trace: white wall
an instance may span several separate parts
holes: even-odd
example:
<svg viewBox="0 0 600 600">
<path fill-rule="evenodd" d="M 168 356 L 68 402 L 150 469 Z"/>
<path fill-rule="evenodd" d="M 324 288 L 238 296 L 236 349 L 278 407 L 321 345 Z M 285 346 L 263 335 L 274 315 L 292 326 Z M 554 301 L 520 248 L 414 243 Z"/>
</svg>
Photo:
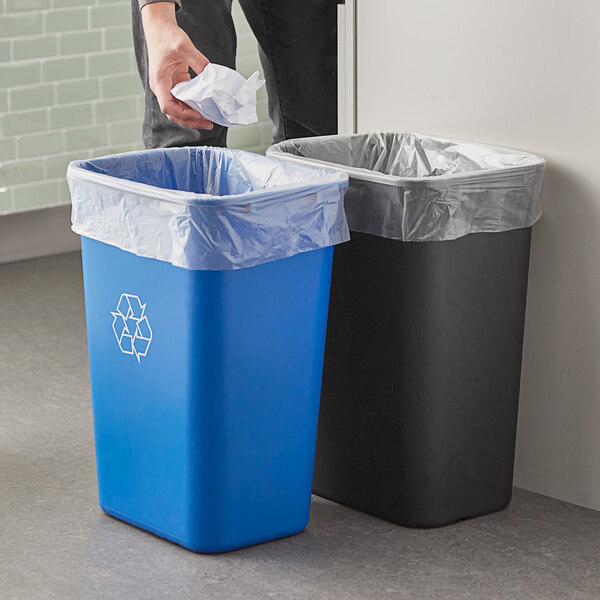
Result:
<svg viewBox="0 0 600 600">
<path fill-rule="evenodd" d="M 527 313 L 515 480 L 517 486 L 600 510 L 600 34 L 600 3 L 596 0 L 502 0 L 357 0 L 357 122 L 359 131 L 378 129 L 410 130 L 492 143 L 538 153 L 549 160 L 543 193 L 544 217 L 534 228 Z"/>
</svg>

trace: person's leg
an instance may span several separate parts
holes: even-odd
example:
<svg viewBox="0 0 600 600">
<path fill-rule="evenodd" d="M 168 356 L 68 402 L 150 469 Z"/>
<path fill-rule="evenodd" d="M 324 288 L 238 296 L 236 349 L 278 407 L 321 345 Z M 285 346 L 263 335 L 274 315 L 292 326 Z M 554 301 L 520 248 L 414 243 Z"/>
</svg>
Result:
<svg viewBox="0 0 600 600">
<path fill-rule="evenodd" d="M 337 0 L 239 0 L 242 8 L 259 44 L 259 53 L 265 74 L 269 101 L 269 114 L 274 123 L 273 142 L 299 137 L 337 133 Z"/>
<path fill-rule="evenodd" d="M 201 145 L 226 146 L 227 129 L 215 124 L 213 130 L 196 130 L 183 127 L 169 121 L 161 111 L 155 96 L 149 86 L 148 75 L 148 57 L 138 0 L 132 0 L 132 17 L 134 45 L 138 67 L 145 94 L 145 112 L 143 128 L 143 139 L 147 148 Z M 231 14 L 231 0 L 185 0 L 176 14 L 178 24 L 188 35 L 194 44 L 211 62 L 235 68 L 236 40 L 235 30 Z"/>
</svg>

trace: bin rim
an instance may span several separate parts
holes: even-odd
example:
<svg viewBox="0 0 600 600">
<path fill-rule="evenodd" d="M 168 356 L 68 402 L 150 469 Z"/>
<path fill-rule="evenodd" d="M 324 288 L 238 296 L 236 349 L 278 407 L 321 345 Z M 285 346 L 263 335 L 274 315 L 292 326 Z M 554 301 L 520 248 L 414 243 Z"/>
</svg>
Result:
<svg viewBox="0 0 600 600">
<path fill-rule="evenodd" d="M 438 188 L 463 183 L 477 182 L 482 176 L 489 177 L 497 174 L 503 177 L 507 174 L 530 174 L 545 170 L 547 163 L 546 159 L 535 154 L 510 148 L 455 138 L 449 138 L 417 132 L 402 132 L 422 137 L 428 137 L 443 142 L 462 143 L 504 152 L 509 151 L 514 154 L 532 158 L 532 164 L 510 167 L 483 169 L 423 177 L 404 177 L 392 175 L 360 167 L 347 166 L 311 158 L 294 155 L 280 150 L 281 147 L 291 142 L 320 140 L 326 141 L 341 137 L 356 137 L 376 133 L 383 136 L 400 132 L 378 131 L 343 135 L 337 134 L 315 137 L 292 138 L 272 145 L 266 150 L 266 156 L 319 167 L 324 169 L 335 170 L 345 173 L 351 178 L 398 187 Z"/>
<path fill-rule="evenodd" d="M 89 181 L 105 187 L 132 192 L 138 195 L 142 192 L 144 196 L 179 205 L 213 208 L 254 204 L 271 199 L 273 195 L 282 192 L 297 191 L 309 191 L 312 187 L 319 188 L 336 183 L 341 186 L 347 186 L 347 177 L 341 170 L 320 167 L 321 171 L 330 172 L 313 179 L 307 178 L 307 181 L 266 188 L 261 188 L 240 194 L 217 195 L 200 193 L 164 188 L 96 172 L 83 168 L 82 163 L 117 156 L 139 155 L 139 150 L 106 155 L 91 159 L 70 161 L 67 171 L 67 179 L 76 179 Z M 215 147 L 211 149 L 261 156 L 238 149 L 225 149 Z M 146 152 L 164 152 L 165 148 L 158 148 Z M 263 156 L 270 160 L 278 160 L 279 156 Z"/>
</svg>

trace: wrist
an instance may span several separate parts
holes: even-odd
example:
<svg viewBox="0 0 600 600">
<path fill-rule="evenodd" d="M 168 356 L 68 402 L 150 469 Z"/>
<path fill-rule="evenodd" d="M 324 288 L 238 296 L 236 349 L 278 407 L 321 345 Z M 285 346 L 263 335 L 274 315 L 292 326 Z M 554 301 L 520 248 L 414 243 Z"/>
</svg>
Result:
<svg viewBox="0 0 600 600">
<path fill-rule="evenodd" d="M 175 3 L 167 0 L 149 3 L 143 6 L 141 10 L 143 26 L 146 34 L 151 33 L 154 29 L 172 26 L 178 27 L 175 15 Z"/>
</svg>

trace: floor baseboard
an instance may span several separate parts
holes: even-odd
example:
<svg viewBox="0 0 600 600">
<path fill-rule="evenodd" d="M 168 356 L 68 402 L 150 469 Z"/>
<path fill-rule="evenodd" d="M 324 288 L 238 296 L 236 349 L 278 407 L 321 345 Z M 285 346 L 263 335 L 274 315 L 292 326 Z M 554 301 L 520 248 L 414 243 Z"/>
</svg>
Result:
<svg viewBox="0 0 600 600">
<path fill-rule="evenodd" d="M 0 263 L 4 263 L 79 250 L 79 236 L 73 233 L 70 228 L 70 219 L 71 205 L 66 205 L 0 216 Z"/>
</svg>

